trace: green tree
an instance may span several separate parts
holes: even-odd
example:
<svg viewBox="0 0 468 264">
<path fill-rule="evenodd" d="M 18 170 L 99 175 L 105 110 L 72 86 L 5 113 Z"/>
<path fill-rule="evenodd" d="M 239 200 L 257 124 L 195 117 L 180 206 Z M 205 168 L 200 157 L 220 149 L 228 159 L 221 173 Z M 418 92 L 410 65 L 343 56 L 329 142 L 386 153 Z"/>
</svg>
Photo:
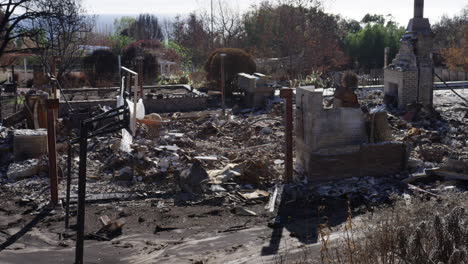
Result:
<svg viewBox="0 0 468 264">
<path fill-rule="evenodd" d="M 125 30 L 129 28 L 136 21 L 135 18 L 127 16 L 124 16 L 118 19 L 116 18 L 114 21 L 114 29 L 115 35 L 119 35 Z"/>
<path fill-rule="evenodd" d="M 165 46 L 166 50 L 167 50 L 171 49 L 175 51 L 180 58 L 181 67 L 185 70 L 188 70 L 192 68 L 193 64 L 191 60 L 190 51 L 189 49 L 180 45 L 176 43 L 172 40 L 169 40 L 167 44 L 165 44 Z"/>
<path fill-rule="evenodd" d="M 110 35 L 109 39 L 111 46 L 112 51 L 116 54 L 120 55 L 124 54 L 123 53 L 124 48 L 135 41 L 133 38 L 126 36 L 118 34 L 115 34 L 111 36 Z"/>
<path fill-rule="evenodd" d="M 194 13 L 191 13 L 185 20 L 177 16 L 172 26 L 172 33 L 169 37 L 170 40 L 181 47 L 183 47 L 188 54 L 192 63 L 192 67 L 191 71 L 201 68 L 204 64 L 210 52 L 211 47 L 210 43 L 211 39 L 209 28 L 208 26 L 202 18 Z"/>
<path fill-rule="evenodd" d="M 384 51 L 385 47 L 390 47 L 389 58 L 391 60 L 395 56 L 398 51 L 401 37 L 405 32 L 404 28 L 400 27 L 392 21 L 389 21 L 385 26 L 385 20 L 381 20 L 382 16 L 375 16 L 366 15 L 362 21 L 368 21 L 364 28 L 356 32 L 351 32 L 346 35 L 344 39 L 344 44 L 346 52 L 354 62 L 356 62 L 360 68 L 379 68 L 383 67 L 384 61 Z"/>
<path fill-rule="evenodd" d="M 371 14 L 366 14 L 361 21 L 361 23 L 367 24 L 372 23 L 381 24 L 379 25 L 384 25 L 385 23 L 385 19 L 383 15 Z"/>
</svg>

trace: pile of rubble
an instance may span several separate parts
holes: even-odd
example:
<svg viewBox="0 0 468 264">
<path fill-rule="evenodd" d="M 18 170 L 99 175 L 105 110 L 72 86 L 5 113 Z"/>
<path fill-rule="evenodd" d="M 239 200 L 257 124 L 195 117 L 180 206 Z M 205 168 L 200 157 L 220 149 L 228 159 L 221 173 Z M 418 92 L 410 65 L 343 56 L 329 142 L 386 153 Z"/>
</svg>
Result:
<svg viewBox="0 0 468 264">
<path fill-rule="evenodd" d="M 120 146 L 122 137 L 120 133 L 93 138 L 88 143 L 87 176 L 87 191 L 88 195 L 107 193 L 123 193 L 136 192 L 148 195 L 159 193 L 177 196 L 179 200 L 185 203 L 195 203 L 221 196 L 227 202 L 237 203 L 267 198 L 275 183 L 280 181 L 284 165 L 283 143 L 284 131 L 281 115 L 276 112 L 260 112 L 235 115 L 229 114 L 225 116 L 218 111 L 205 111 L 201 112 L 176 113 L 163 116 L 164 120 L 169 120 L 160 130 L 157 136 L 145 125 L 139 124 L 138 135 L 133 139 L 130 152 L 123 151 Z M 15 162 L 11 155 L 3 164 L 1 178 L 5 187 L 19 194 L 29 193 L 36 200 L 46 202 L 48 198 L 47 190 L 48 182 L 46 157 Z M 64 197 L 67 165 L 66 141 L 58 144 L 59 162 L 61 180 L 59 188 L 61 196 Z M 74 145 L 72 163 L 72 201 L 77 194 L 78 162 L 79 145 Z M 11 135 L 5 135 L 5 145 L 11 146 Z M 33 185 L 42 192 L 32 193 L 27 189 Z"/>
<path fill-rule="evenodd" d="M 108 193 L 136 193 L 147 197 L 153 195 L 171 197 L 175 202 L 190 203 L 210 202 L 235 204 L 270 197 L 281 180 L 284 169 L 284 130 L 281 108 L 254 112 L 245 110 L 239 113 L 223 115 L 218 111 L 207 111 L 169 114 L 163 115 L 164 125 L 156 132 L 146 125 L 139 124 L 138 133 L 131 145 L 131 151 L 123 151 L 121 147 L 121 134 L 117 133 L 90 139 L 88 145 L 87 177 L 88 181 L 87 191 L 88 195 Z M 436 103 L 435 111 L 416 106 L 405 112 L 387 108 L 392 133 L 396 140 L 406 142 L 410 149 L 410 158 L 407 171 L 383 178 L 361 177 L 318 183 L 296 182 L 289 190 L 300 190 L 318 197 L 359 197 L 367 202 L 376 204 L 386 201 L 392 194 L 403 195 L 413 191 L 425 191 L 436 195 L 446 191 L 465 190 L 464 185 L 455 183 L 450 180 L 465 180 L 468 173 L 467 108 L 465 104 L 448 102 Z M 47 202 L 47 161 L 45 157 L 14 162 L 12 152 L 12 131 L 3 127 L 0 133 L 0 149 L 4 150 L 1 155 L 0 180 L 6 188 L 41 201 Z M 371 111 L 382 102 L 382 91 L 357 91 L 361 104 Z M 60 134 L 58 146 L 60 170 L 59 175 L 63 180 L 66 173 L 66 137 Z M 78 169 L 78 148 L 76 144 L 72 161 L 72 197 L 76 197 L 77 191 L 76 185 Z M 65 181 L 61 180 L 59 189 L 63 198 L 65 188 Z"/>
</svg>

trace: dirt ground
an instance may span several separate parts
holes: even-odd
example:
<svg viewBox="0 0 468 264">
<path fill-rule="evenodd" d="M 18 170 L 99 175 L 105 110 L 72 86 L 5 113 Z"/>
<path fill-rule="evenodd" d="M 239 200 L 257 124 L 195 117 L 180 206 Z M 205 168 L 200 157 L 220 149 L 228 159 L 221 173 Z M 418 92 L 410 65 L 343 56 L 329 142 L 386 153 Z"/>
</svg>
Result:
<svg viewBox="0 0 468 264">
<path fill-rule="evenodd" d="M 157 207 L 168 200 L 155 198 L 136 201 L 124 201 L 88 204 L 86 208 L 86 226 L 85 255 L 86 263 L 268 263 L 277 261 L 279 253 L 288 252 L 289 257 L 295 254 L 302 254 L 303 245 L 309 245 L 308 252 L 313 252 L 314 247 L 317 251 L 321 248 L 317 240 L 317 228 L 324 216 L 329 216 L 329 223 L 336 224 L 343 222 L 346 217 L 347 204 L 344 199 L 293 201 L 280 206 L 278 216 L 264 212 L 265 201 L 243 207 L 259 214 L 256 216 L 242 216 L 234 214 L 231 206 L 223 206 L 211 205 L 209 200 L 198 205 Z M 73 229 L 76 218 L 71 218 L 71 230 L 64 229 L 63 209 L 45 207 L 39 210 L 33 201 L 27 201 L 2 188 L 2 208 L 0 212 L 1 225 L 0 238 L 0 263 L 72 263 L 74 259 L 75 233 Z M 92 235 L 101 227 L 98 217 L 106 214 L 112 219 L 123 216 L 126 221 L 121 235 L 111 241 L 101 241 Z"/>
</svg>

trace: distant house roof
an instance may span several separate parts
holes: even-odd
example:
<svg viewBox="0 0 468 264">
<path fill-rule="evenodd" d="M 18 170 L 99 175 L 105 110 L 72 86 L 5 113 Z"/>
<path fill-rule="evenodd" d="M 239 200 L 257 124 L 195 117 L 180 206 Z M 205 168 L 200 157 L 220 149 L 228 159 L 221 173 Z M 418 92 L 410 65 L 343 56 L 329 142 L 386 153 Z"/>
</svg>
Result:
<svg viewBox="0 0 468 264">
<path fill-rule="evenodd" d="M 158 57 L 158 63 L 162 65 L 174 65 L 178 64 L 176 62 L 172 62 Z"/>
<path fill-rule="evenodd" d="M 91 53 L 97 50 L 106 50 L 110 49 L 110 47 L 104 46 L 85 45 L 80 45 L 79 47 L 80 49 L 85 51 Z"/>
</svg>

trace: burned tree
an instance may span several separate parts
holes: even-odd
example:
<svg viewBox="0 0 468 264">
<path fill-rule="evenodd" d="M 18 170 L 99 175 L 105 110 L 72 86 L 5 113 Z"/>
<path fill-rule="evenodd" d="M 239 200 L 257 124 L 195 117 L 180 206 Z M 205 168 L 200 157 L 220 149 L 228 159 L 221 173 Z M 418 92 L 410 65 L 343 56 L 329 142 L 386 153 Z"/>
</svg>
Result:
<svg viewBox="0 0 468 264">
<path fill-rule="evenodd" d="M 95 51 L 90 55 L 83 59 L 83 63 L 87 71 L 87 76 L 93 86 L 93 87 L 100 86 L 98 83 L 103 84 L 110 84 L 114 81 L 116 76 L 118 76 L 118 71 L 117 67 L 110 67 L 118 64 L 118 59 L 116 55 L 109 50 L 100 49 Z"/>
<path fill-rule="evenodd" d="M 93 25 L 93 19 L 84 15 L 84 10 L 81 5 L 81 0 L 49 0 L 36 3 L 37 9 L 42 12 L 53 13 L 52 16 L 41 17 L 32 21 L 30 25 L 31 29 L 40 32 L 33 37 L 34 45 L 40 49 L 40 57 L 43 65 L 50 73 L 52 70 L 52 65 L 56 62 L 56 72 L 57 76 L 60 80 L 64 80 L 64 76 L 77 64 L 82 54 L 82 48 L 81 44 L 85 42 Z"/>
<path fill-rule="evenodd" d="M 21 51 L 24 49 L 15 47 L 13 43 L 17 40 L 25 38 L 29 38 L 37 34 L 37 31 L 27 27 L 27 24 L 34 19 L 41 17 L 51 16 L 51 12 L 46 12 L 37 8 L 36 3 L 39 1 L 33 0 L 0 0 L 0 57 L 5 54 Z"/>
<path fill-rule="evenodd" d="M 155 81 L 157 77 L 158 73 L 159 66 L 157 58 L 157 54 L 158 55 L 162 54 L 162 47 L 161 43 L 157 40 L 141 40 L 132 43 L 124 48 L 122 59 L 123 60 L 123 64 L 129 67 L 136 68 L 140 66 L 138 61 L 140 58 L 142 64 L 143 78 L 143 83 L 151 83 Z"/>
<path fill-rule="evenodd" d="M 127 27 L 129 28 L 124 28 L 120 33 L 125 36 L 133 38 L 137 40 L 157 40 L 162 41 L 164 38 L 163 32 L 160 25 L 158 18 L 154 15 L 146 14 L 142 14 Z"/>
</svg>

